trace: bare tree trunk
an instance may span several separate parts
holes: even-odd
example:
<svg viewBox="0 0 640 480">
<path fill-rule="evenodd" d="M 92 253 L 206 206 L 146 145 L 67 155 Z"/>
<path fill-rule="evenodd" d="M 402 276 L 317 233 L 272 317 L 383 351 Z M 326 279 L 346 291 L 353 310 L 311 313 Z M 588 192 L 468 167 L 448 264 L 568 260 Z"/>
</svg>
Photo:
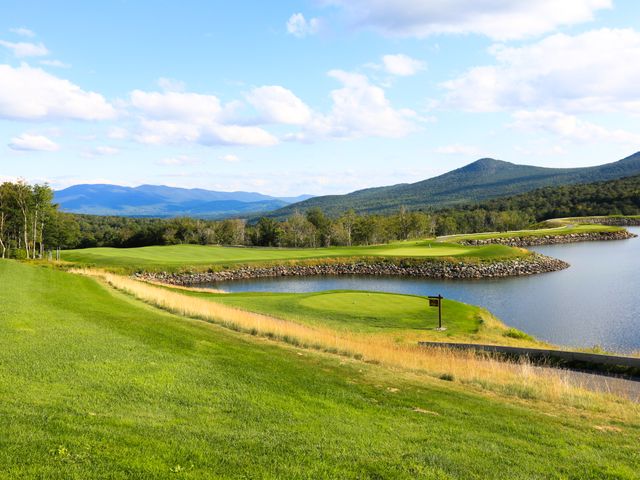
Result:
<svg viewBox="0 0 640 480">
<path fill-rule="evenodd" d="M 4 228 L 5 216 L 4 212 L 0 212 L 0 246 L 2 249 L 2 257 L 0 258 L 4 259 L 5 257 L 6 247 L 4 241 Z"/>
<path fill-rule="evenodd" d="M 37 229 L 38 219 L 38 208 L 39 206 L 36 202 L 35 209 L 34 217 L 33 232 L 32 253 L 32 258 L 36 260 L 36 247 L 37 235 L 38 227 Z"/>
</svg>

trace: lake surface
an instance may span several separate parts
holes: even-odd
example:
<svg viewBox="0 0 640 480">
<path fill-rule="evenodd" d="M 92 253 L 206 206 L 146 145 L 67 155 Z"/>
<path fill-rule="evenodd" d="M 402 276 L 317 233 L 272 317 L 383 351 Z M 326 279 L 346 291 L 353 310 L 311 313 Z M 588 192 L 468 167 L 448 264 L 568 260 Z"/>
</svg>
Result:
<svg viewBox="0 0 640 480">
<path fill-rule="evenodd" d="M 474 280 L 441 280 L 414 278 L 357 276 L 327 277 L 282 277 L 217 283 L 215 287 L 230 292 L 259 291 L 286 292 L 304 292 L 343 289 L 381 291 L 425 295 L 441 294 L 446 297 L 485 307 L 508 324 L 555 344 L 579 347 L 600 346 L 609 350 L 624 352 L 640 350 L 640 237 L 628 240 L 592 242 L 534 247 L 535 251 L 570 262 L 571 268 L 562 271 L 523 277 Z M 640 228 L 629 228 L 633 233 L 640 234 Z"/>
</svg>

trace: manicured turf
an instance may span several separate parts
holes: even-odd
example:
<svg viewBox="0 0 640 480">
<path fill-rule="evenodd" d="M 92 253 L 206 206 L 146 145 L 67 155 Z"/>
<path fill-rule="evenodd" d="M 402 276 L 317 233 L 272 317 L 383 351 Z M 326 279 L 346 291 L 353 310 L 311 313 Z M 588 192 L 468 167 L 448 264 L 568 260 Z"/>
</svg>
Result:
<svg viewBox="0 0 640 480">
<path fill-rule="evenodd" d="M 272 293 L 256 292 L 225 294 L 213 294 L 183 291 L 183 292 L 247 310 L 314 325 L 329 326 L 333 328 L 371 334 L 385 334 L 412 342 L 419 340 L 464 341 L 526 345 L 541 344 L 524 334 L 522 339 L 513 339 L 514 329 L 509 329 L 484 309 L 447 299 L 443 300 L 443 323 L 446 331 L 435 331 L 438 324 L 438 308 L 430 307 L 426 297 L 390 293 L 347 291 L 330 291 L 307 293 Z"/>
<path fill-rule="evenodd" d="M 558 227 L 504 232 L 495 232 L 471 234 L 452 235 L 445 237 L 439 237 L 449 242 L 458 242 L 464 240 L 480 240 L 496 238 L 533 237 L 552 235 L 564 235 L 582 233 L 613 232 L 622 230 L 622 227 L 609 226 L 593 224 L 566 225 L 565 223 L 557 223 Z"/>
<path fill-rule="evenodd" d="M 463 257 L 478 259 L 505 258 L 524 255 L 523 251 L 504 246 L 496 245 L 473 247 L 429 241 L 415 241 L 411 242 L 400 242 L 387 245 L 346 247 L 294 249 L 274 248 L 251 248 L 191 245 L 158 246 L 135 248 L 94 248 L 64 251 L 61 258 L 66 261 L 100 266 L 121 267 L 128 269 L 176 269 L 191 266 L 220 266 L 255 263 L 276 263 L 285 261 L 336 258 L 371 257 L 422 257 L 426 258 Z"/>
<path fill-rule="evenodd" d="M 510 478 L 638 478 L 640 421 L 617 422 L 602 414 L 571 410 L 567 407 L 504 400 L 494 395 L 481 395 L 452 382 L 414 378 L 373 365 L 287 347 L 162 312 L 107 289 L 90 279 L 40 267 L 0 260 L 0 478 L 88 479 L 171 478 Z"/>
</svg>

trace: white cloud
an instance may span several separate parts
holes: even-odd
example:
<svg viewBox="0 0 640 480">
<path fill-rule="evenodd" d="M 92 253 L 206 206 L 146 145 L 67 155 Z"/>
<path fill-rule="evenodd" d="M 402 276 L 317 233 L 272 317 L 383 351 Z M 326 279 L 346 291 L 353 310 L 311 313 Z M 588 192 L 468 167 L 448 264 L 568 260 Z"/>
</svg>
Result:
<svg viewBox="0 0 640 480">
<path fill-rule="evenodd" d="M 206 121 L 218 118 L 222 112 L 222 108 L 219 99 L 212 95 L 206 95 L 193 93 L 175 92 L 146 92 L 139 90 L 134 90 L 130 96 L 131 105 L 142 113 L 145 117 L 154 119 L 171 120 Z"/>
<path fill-rule="evenodd" d="M 61 68 L 69 68 L 72 66 L 59 60 L 41 60 L 39 63 L 43 65 L 52 67 Z"/>
<path fill-rule="evenodd" d="M 48 49 L 41 43 L 36 44 L 27 42 L 11 42 L 3 40 L 0 40 L 0 45 L 12 51 L 14 55 L 19 58 L 25 57 L 42 56 L 48 55 L 49 53 Z"/>
<path fill-rule="evenodd" d="M 227 154 L 219 157 L 219 159 L 226 162 L 233 163 L 240 161 L 240 159 L 237 155 L 231 154 Z"/>
<path fill-rule="evenodd" d="M 59 146 L 54 142 L 45 136 L 25 133 L 17 137 L 13 137 L 8 145 L 11 149 L 21 151 L 48 151 L 50 152 L 59 150 Z"/>
<path fill-rule="evenodd" d="M 157 80 L 158 86 L 165 91 L 170 92 L 184 92 L 186 88 L 185 82 L 179 80 L 168 78 L 162 77 Z"/>
<path fill-rule="evenodd" d="M 478 147 L 470 145 L 453 144 L 451 145 L 441 146 L 435 149 L 435 152 L 439 154 L 454 155 L 464 155 L 468 156 L 475 155 L 479 155 L 480 150 Z"/>
<path fill-rule="evenodd" d="M 136 90 L 131 93 L 130 103 L 140 114 L 140 123 L 141 131 L 135 136 L 139 142 L 147 144 L 195 143 L 206 145 L 239 145 L 268 146 L 278 144 L 278 139 L 260 127 L 226 124 L 228 114 L 215 96 L 192 93 L 174 92 L 145 92 Z"/>
<path fill-rule="evenodd" d="M 0 118 L 31 120 L 67 119 L 94 120 L 106 119 L 115 117 L 115 109 L 98 93 L 85 91 L 73 83 L 50 74 L 41 69 L 28 66 L 24 64 L 16 68 L 9 65 L 0 65 Z"/>
<path fill-rule="evenodd" d="M 513 114 L 513 127 L 523 130 L 532 131 L 541 131 L 553 134 L 569 140 L 581 143 L 590 142 L 610 142 L 636 145 L 640 145 L 640 134 L 633 133 L 625 130 L 617 129 L 609 129 L 580 119 L 575 116 L 555 111 L 541 110 L 534 111 L 518 111 Z"/>
<path fill-rule="evenodd" d="M 369 136 L 395 138 L 402 137 L 416 130 L 417 113 L 408 109 L 395 109 L 386 97 L 383 89 L 378 86 L 371 84 L 365 75 L 347 72 L 340 70 L 332 70 L 327 74 L 342 83 L 342 88 L 331 91 L 332 109 L 327 115 L 316 114 L 302 132 L 288 137 L 293 140 L 309 141 L 324 137 L 345 138 L 356 138 Z"/>
<path fill-rule="evenodd" d="M 287 124 L 305 124 L 311 119 L 311 111 L 307 105 L 299 98 L 289 90 L 280 86 L 263 86 L 254 89 L 247 95 L 247 99 L 261 115 L 263 120 L 267 122 Z"/>
<path fill-rule="evenodd" d="M 385 55 L 382 57 L 384 69 L 390 74 L 398 76 L 410 76 L 414 75 L 425 68 L 425 63 L 419 60 L 414 59 L 404 54 L 396 54 L 394 55 Z"/>
<path fill-rule="evenodd" d="M 35 32 L 29 29 L 22 27 L 18 27 L 20 28 L 11 28 L 9 31 L 18 35 L 31 38 L 36 36 Z"/>
<path fill-rule="evenodd" d="M 550 32 L 561 26 L 571 25 L 592 20 L 596 11 L 612 7 L 612 0 L 537 0 L 533 1 L 513 0 L 459 0 L 437 1 L 413 0 L 323 0 L 325 4 L 341 7 L 345 10 L 355 26 L 372 28 L 385 34 L 395 36 L 406 36 L 422 38 L 434 34 L 461 34 L 472 33 L 484 35 L 497 40 L 518 39 Z"/>
<path fill-rule="evenodd" d="M 288 33 L 297 37 L 300 38 L 310 35 L 316 34 L 319 30 L 320 26 L 320 20 L 317 18 L 311 18 L 308 22 L 302 13 L 295 13 L 288 19 L 286 26 Z"/>
<path fill-rule="evenodd" d="M 599 29 L 572 36 L 564 34 L 552 35 L 535 43 L 519 47 L 507 47 L 503 45 L 495 45 L 489 50 L 496 60 L 494 65 L 473 67 L 457 78 L 442 84 L 448 91 L 446 103 L 450 106 L 471 111 L 491 111 L 529 109 L 555 110 L 569 112 L 640 112 L 640 61 L 640 32 L 630 29 Z"/>
</svg>

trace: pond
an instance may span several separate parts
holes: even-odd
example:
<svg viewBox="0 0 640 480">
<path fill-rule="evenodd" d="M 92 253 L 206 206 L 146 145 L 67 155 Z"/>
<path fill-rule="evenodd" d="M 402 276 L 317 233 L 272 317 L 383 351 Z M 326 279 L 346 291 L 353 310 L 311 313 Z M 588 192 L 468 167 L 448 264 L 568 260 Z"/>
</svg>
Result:
<svg viewBox="0 0 640 480">
<path fill-rule="evenodd" d="M 485 307 L 508 324 L 552 343 L 576 347 L 591 347 L 597 345 L 608 350 L 627 352 L 640 350 L 640 237 L 628 240 L 579 243 L 533 247 L 538 252 L 567 261 L 572 267 L 562 271 L 524 277 L 472 280 L 442 280 L 400 277 L 353 276 L 331 277 L 281 277 L 216 283 L 215 287 L 230 292 L 257 291 L 288 292 L 304 292 L 341 289 L 381 291 L 425 295 L 441 294 L 446 297 Z M 628 229 L 640 235 L 640 227 Z"/>
</svg>

